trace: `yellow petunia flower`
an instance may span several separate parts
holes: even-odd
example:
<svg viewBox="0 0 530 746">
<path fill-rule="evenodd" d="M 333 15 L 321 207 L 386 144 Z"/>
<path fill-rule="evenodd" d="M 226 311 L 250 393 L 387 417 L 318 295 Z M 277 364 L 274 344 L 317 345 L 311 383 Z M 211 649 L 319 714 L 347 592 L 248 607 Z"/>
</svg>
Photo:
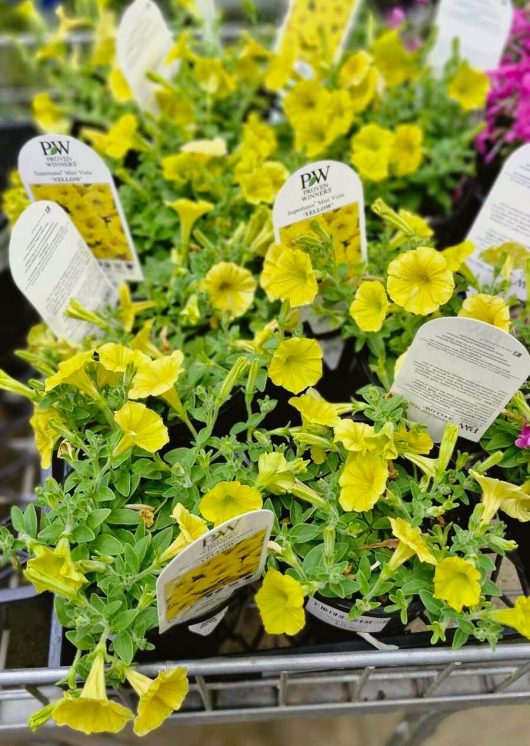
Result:
<svg viewBox="0 0 530 746">
<path fill-rule="evenodd" d="M 482 293 L 477 293 L 468 296 L 464 301 L 461 308 L 458 313 L 459 317 L 476 319 L 492 325 L 509 333 L 511 322 L 509 306 L 501 296 L 494 296 Z"/>
<path fill-rule="evenodd" d="M 312 390 L 298 397 L 293 397 L 289 399 L 289 403 L 301 414 L 304 425 L 317 425 L 333 427 L 340 422 L 334 405 L 328 402 L 322 398 Z"/>
<path fill-rule="evenodd" d="M 199 308 L 197 293 L 192 293 L 188 298 L 184 306 L 179 314 L 180 321 L 185 326 L 193 326 L 198 324 L 201 319 L 201 314 Z"/>
<path fill-rule="evenodd" d="M 203 519 L 190 513 L 183 505 L 179 503 L 173 509 L 171 516 L 178 524 L 180 531 L 179 535 L 167 548 L 161 555 L 159 560 L 162 564 L 172 559 L 184 549 L 208 531 L 208 525 Z"/>
<path fill-rule="evenodd" d="M 297 58 L 297 52 L 296 47 L 282 49 L 280 53 L 272 56 L 267 69 L 264 81 L 265 88 L 270 91 L 277 92 L 284 88 L 292 77 L 293 68 Z"/>
<path fill-rule="evenodd" d="M 425 315 L 432 313 L 451 298 L 454 288 L 454 280 L 451 272 L 444 257 L 434 249 L 427 247 L 420 248 L 403 253 L 391 262 L 388 267 L 387 291 L 391 299 L 406 310 L 414 314 Z"/>
<path fill-rule="evenodd" d="M 312 303 L 318 292 L 318 286 L 310 258 L 306 253 L 298 249 L 292 249 L 280 246 L 280 251 L 275 262 L 265 260 L 260 282 L 271 300 L 288 300 L 292 308 Z"/>
<path fill-rule="evenodd" d="M 137 714 L 134 720 L 133 729 L 136 736 L 143 736 L 156 729 L 175 711 L 179 709 L 189 690 L 186 667 L 176 667 L 171 669 L 160 672 L 154 680 L 131 669 L 127 669 L 125 673 L 127 680 L 132 686 L 139 698 Z"/>
<path fill-rule="evenodd" d="M 76 564 L 71 557 L 69 542 L 66 537 L 61 537 L 53 550 L 43 545 L 34 544 L 31 549 L 33 556 L 28 562 L 24 571 L 24 576 L 36 589 L 38 593 L 49 591 L 63 598 L 78 600 L 78 592 L 84 584 L 88 582 L 85 576 L 77 569 Z"/>
<path fill-rule="evenodd" d="M 227 154 L 226 140 L 221 137 L 216 137 L 212 139 L 202 139 L 190 141 L 184 144 L 180 148 L 181 152 L 195 154 L 204 156 L 208 159 L 211 157 L 220 157 Z"/>
<path fill-rule="evenodd" d="M 483 507 L 483 511 L 480 523 L 485 526 L 490 523 L 499 509 L 519 521 L 526 522 L 530 520 L 530 496 L 523 487 L 483 475 L 471 468 L 468 473 L 479 483 L 483 492 L 481 502 Z"/>
<path fill-rule="evenodd" d="M 93 353 L 90 351 L 80 352 L 63 361 L 59 364 L 57 373 L 45 379 L 45 391 L 51 391 L 59 385 L 65 384 L 73 386 L 84 392 L 88 396 L 94 399 L 99 399 L 99 393 L 94 383 L 85 370 L 86 366 L 93 362 Z"/>
<path fill-rule="evenodd" d="M 106 343 L 97 349 L 97 354 L 99 359 L 99 363 L 108 371 L 116 373 L 124 373 L 129 365 L 136 368 L 142 363 L 148 360 L 147 356 L 138 351 L 117 343 Z"/>
<path fill-rule="evenodd" d="M 373 62 L 372 56 L 364 50 L 359 51 L 350 55 L 344 62 L 341 67 L 339 75 L 339 82 L 341 87 L 346 89 L 354 86 L 358 86 L 366 77 Z"/>
<path fill-rule="evenodd" d="M 290 174 L 283 164 L 277 161 L 266 161 L 253 170 L 244 174 L 238 179 L 245 199 L 251 204 L 256 204 L 265 203 L 269 204 L 273 202 L 279 190 Z"/>
<path fill-rule="evenodd" d="M 289 121 L 294 125 L 298 122 L 302 121 L 315 114 L 324 108 L 329 100 L 330 92 L 314 79 L 300 81 L 295 85 L 283 99 L 283 105 L 284 111 Z"/>
<path fill-rule="evenodd" d="M 265 160 L 276 150 L 278 143 L 275 131 L 272 127 L 261 120 L 257 113 L 253 112 L 248 117 L 244 124 L 242 133 L 243 145 L 243 149 L 247 151 L 250 150 L 257 152 L 261 161 Z"/>
<path fill-rule="evenodd" d="M 255 597 L 256 602 L 264 625 L 265 631 L 269 634 L 282 634 L 295 635 L 305 626 L 304 593 L 301 584 L 295 579 L 271 568 L 267 572 L 263 580 L 262 585 Z"/>
<path fill-rule="evenodd" d="M 390 560 L 386 565 L 387 571 L 393 571 L 413 556 L 416 555 L 420 561 L 433 565 L 437 564 L 436 558 L 432 554 L 420 529 L 412 526 L 404 519 L 400 518 L 389 518 L 393 535 L 399 540 Z"/>
<path fill-rule="evenodd" d="M 354 301 L 351 303 L 349 311 L 351 316 L 362 331 L 369 332 L 376 332 L 380 331 L 390 306 L 384 286 L 380 281 L 374 280 L 361 282 L 356 292 Z"/>
<path fill-rule="evenodd" d="M 179 376 L 184 370 L 182 366 L 184 355 L 180 350 L 176 350 L 170 355 L 160 357 L 154 360 L 148 360 L 141 363 L 138 368 L 132 382 L 132 386 L 129 392 L 129 399 L 145 398 L 149 396 L 158 396 L 163 399 L 178 412 L 182 412 L 182 405 L 174 386 Z"/>
<path fill-rule="evenodd" d="M 211 58 L 196 58 L 194 64 L 194 74 L 198 85 L 207 93 L 215 98 L 220 99 L 225 98 L 235 91 L 236 86 L 234 78 L 227 71 L 219 59 Z"/>
<path fill-rule="evenodd" d="M 238 480 L 229 482 L 221 482 L 207 492 L 200 501 L 199 508 L 200 512 L 207 520 L 219 525 L 237 516 L 250 511 L 261 509 L 263 504 L 262 496 L 256 488 L 241 484 Z"/>
<path fill-rule="evenodd" d="M 67 692 L 64 697 L 56 706 L 53 712 L 53 717 L 58 726 L 65 725 L 73 729 L 89 735 L 93 733 L 116 733 L 121 731 L 129 720 L 133 718 L 133 713 L 127 708 L 120 704 L 108 700 L 106 690 L 104 668 L 104 655 L 97 653 L 88 677 L 79 697 L 75 697 Z"/>
<path fill-rule="evenodd" d="M 30 400 L 34 401 L 38 398 L 36 392 L 32 389 L 11 376 L 4 371 L 0 369 L 0 390 L 4 390 L 29 399 Z"/>
<path fill-rule="evenodd" d="M 57 410 L 52 407 L 45 408 L 36 406 L 33 415 L 30 419 L 30 423 L 34 431 L 36 447 L 41 457 L 41 465 L 44 470 L 50 467 L 53 450 L 60 436 L 60 433 L 56 426 L 65 426 L 66 422 Z"/>
<path fill-rule="evenodd" d="M 215 309 L 227 313 L 231 319 L 236 318 L 244 314 L 253 303 L 256 283 L 250 271 L 231 262 L 220 262 L 211 267 L 201 284 L 201 289 L 208 293 L 211 306 Z"/>
<path fill-rule="evenodd" d="M 122 159 L 131 150 L 140 148 L 138 133 L 138 120 L 134 114 L 128 113 L 119 118 L 102 138 L 101 134 L 87 128 L 84 132 L 98 150 L 108 157 L 118 160 Z"/>
<path fill-rule="evenodd" d="M 41 130 L 46 133 L 62 134 L 69 131 L 69 121 L 60 108 L 54 103 L 46 92 L 42 92 L 35 95 L 32 101 L 32 110 L 34 119 Z"/>
<path fill-rule="evenodd" d="M 132 92 L 122 72 L 118 67 L 114 67 L 109 74 L 108 85 L 110 91 L 115 101 L 119 103 L 126 103 L 132 99 Z"/>
<path fill-rule="evenodd" d="M 161 418 L 157 413 L 149 409 L 143 404 L 135 402 L 128 402 L 113 415 L 123 434 L 112 454 L 117 456 L 135 445 L 147 451 L 154 453 L 164 446 L 169 440 L 168 431 Z"/>
<path fill-rule="evenodd" d="M 423 156 L 423 130 L 419 126 L 412 124 L 404 124 L 398 126 L 395 132 L 395 136 L 390 156 L 390 160 L 394 173 L 400 177 L 408 175 L 415 172 L 421 164 Z"/>
<path fill-rule="evenodd" d="M 358 170 L 361 178 L 377 182 L 388 178 L 390 159 L 394 142 L 394 135 L 391 131 L 376 124 L 369 124 L 362 127 L 352 138 L 352 147 L 351 162 Z"/>
<path fill-rule="evenodd" d="M 489 79 L 487 74 L 479 70 L 472 68 L 467 61 L 462 61 L 455 76 L 449 82 L 448 91 L 449 97 L 458 103 L 466 111 L 483 108 L 485 106 L 490 87 Z"/>
<path fill-rule="evenodd" d="M 341 474 L 339 481 L 341 488 L 339 502 L 343 510 L 361 512 L 371 510 L 386 489 L 386 484 L 389 474 L 386 460 L 373 453 L 367 453 L 366 455 L 356 454 L 349 459 Z"/>
<path fill-rule="evenodd" d="M 530 639 L 530 598 L 525 596 L 520 596 L 516 599 L 514 608 L 496 609 L 488 613 L 488 617 L 499 623 L 513 628 L 526 638 Z"/>
<path fill-rule="evenodd" d="M 272 494 L 279 495 L 289 493 L 296 484 L 296 475 L 305 471 L 309 461 L 298 458 L 288 462 L 284 455 L 278 452 L 260 454 L 258 461 L 258 477 L 256 481 L 256 487 Z"/>
<path fill-rule="evenodd" d="M 308 387 L 316 384 L 322 376 L 323 370 L 322 361 L 323 355 L 321 347 L 315 339 L 293 338 L 281 342 L 275 352 L 270 363 L 268 371 L 269 377 L 274 384 L 282 387 L 293 393 L 297 394 Z"/>
<path fill-rule="evenodd" d="M 418 76 L 420 69 L 418 62 L 418 54 L 407 50 L 401 40 L 397 30 L 390 30 L 383 33 L 373 44 L 373 53 L 375 65 L 383 76 L 387 86 L 393 87 L 414 79 Z"/>
<path fill-rule="evenodd" d="M 464 606 L 472 607 L 479 603 L 481 589 L 480 582 L 480 572 L 468 561 L 459 557 L 446 557 L 436 567 L 434 577 L 434 597 L 447 602 L 450 607 L 460 612 Z"/>
<path fill-rule="evenodd" d="M 180 221 L 181 241 L 182 245 L 186 247 L 189 242 L 192 228 L 197 220 L 209 212 L 214 209 L 214 205 L 208 201 L 202 200 L 195 201 L 183 198 L 166 204 L 178 214 Z"/>
<path fill-rule="evenodd" d="M 357 422 L 351 419 L 342 419 L 334 426 L 334 442 L 341 442 L 346 450 L 355 453 L 359 453 L 363 455 L 374 449 L 374 445 L 373 435 L 375 434 L 374 427 L 362 422 Z"/>
<path fill-rule="evenodd" d="M 474 253 L 475 248 L 473 242 L 468 240 L 466 240 L 458 244 L 444 249 L 441 253 L 445 259 L 451 272 L 458 272 L 462 267 L 468 257 Z"/>
<path fill-rule="evenodd" d="M 153 301 L 133 301 L 130 291 L 129 285 L 126 283 L 121 283 L 118 290 L 120 309 L 120 314 L 124 324 L 124 329 L 128 332 L 132 330 L 136 316 L 140 313 L 151 308 L 155 305 Z"/>
<path fill-rule="evenodd" d="M 394 442 L 399 454 L 403 454 L 405 452 L 425 455 L 430 453 L 434 445 L 431 437 L 426 430 L 420 431 L 413 430 L 409 431 L 402 425 L 394 434 Z"/>
</svg>

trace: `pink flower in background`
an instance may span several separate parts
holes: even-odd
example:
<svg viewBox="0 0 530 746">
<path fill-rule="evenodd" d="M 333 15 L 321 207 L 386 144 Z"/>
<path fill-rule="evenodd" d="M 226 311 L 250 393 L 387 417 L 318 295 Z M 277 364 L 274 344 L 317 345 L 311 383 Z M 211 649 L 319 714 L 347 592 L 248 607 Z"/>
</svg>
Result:
<svg viewBox="0 0 530 746">
<path fill-rule="evenodd" d="M 403 9 L 398 6 L 398 7 L 393 8 L 388 18 L 388 24 L 391 28 L 395 28 L 402 24 L 405 19 L 406 19 L 406 15 Z"/>
<path fill-rule="evenodd" d="M 515 445 L 520 448 L 530 448 L 530 425 L 525 423 L 522 427 L 520 435 L 515 441 Z"/>
</svg>

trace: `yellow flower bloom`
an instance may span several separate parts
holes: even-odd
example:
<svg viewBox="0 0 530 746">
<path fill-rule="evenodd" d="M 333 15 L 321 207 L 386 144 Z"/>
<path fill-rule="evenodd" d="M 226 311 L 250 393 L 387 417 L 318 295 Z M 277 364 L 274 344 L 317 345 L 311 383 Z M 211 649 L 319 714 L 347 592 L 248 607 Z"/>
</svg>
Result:
<svg viewBox="0 0 530 746">
<path fill-rule="evenodd" d="M 366 423 L 361 422 L 357 422 L 351 419 L 342 419 L 334 426 L 334 442 L 339 442 L 343 444 L 344 448 L 348 451 L 364 455 L 369 451 L 373 450 L 375 445 L 373 440 L 374 428 Z"/>
<path fill-rule="evenodd" d="M 195 201 L 183 198 L 166 204 L 178 214 L 180 221 L 181 241 L 184 246 L 188 246 L 193 226 L 197 220 L 207 213 L 214 209 L 214 204 L 203 200 Z"/>
<path fill-rule="evenodd" d="M 412 124 L 404 124 L 397 127 L 390 158 L 394 173 L 398 176 L 405 176 L 415 172 L 421 164 L 423 156 L 423 131 L 419 126 Z"/>
<path fill-rule="evenodd" d="M 288 300 L 292 307 L 307 305 L 313 301 L 318 292 L 318 286 L 310 258 L 306 253 L 298 249 L 282 248 L 277 259 L 274 263 L 265 261 L 260 282 L 270 299 Z"/>
<path fill-rule="evenodd" d="M 375 42 L 373 46 L 373 53 L 375 65 L 383 76 L 387 86 L 392 87 L 399 85 L 406 81 L 414 79 L 419 74 L 418 57 L 417 53 L 408 51 L 401 41 L 397 30 L 390 30 L 383 33 Z"/>
<path fill-rule="evenodd" d="M 132 93 L 128 84 L 120 69 L 118 67 L 114 67 L 109 74 L 108 82 L 108 86 L 115 101 L 119 103 L 126 103 L 132 99 Z"/>
<path fill-rule="evenodd" d="M 121 283 L 118 289 L 120 308 L 120 313 L 124 324 L 124 328 L 127 332 L 131 331 L 137 314 L 138 314 L 155 306 L 154 302 L 150 301 L 133 301 L 131 295 L 129 285 L 126 283 Z"/>
<path fill-rule="evenodd" d="M 138 368 L 129 391 L 129 399 L 135 399 L 144 398 L 148 396 L 160 396 L 178 412 L 182 411 L 182 405 L 174 386 L 180 374 L 184 370 L 182 366 L 184 356 L 181 351 L 177 350 L 170 355 L 160 357 L 154 360 L 148 360 L 141 363 Z"/>
<path fill-rule="evenodd" d="M 434 577 L 434 597 L 441 600 L 445 600 L 456 611 L 460 612 L 464 606 L 474 606 L 480 602 L 480 573 L 470 562 L 458 557 L 446 557 L 436 567 Z"/>
<path fill-rule="evenodd" d="M 228 96 L 234 91 L 236 87 L 234 78 L 228 73 L 219 59 L 209 58 L 196 58 L 194 65 L 194 72 L 197 83 L 204 91 L 215 98 L 222 99 Z"/>
<path fill-rule="evenodd" d="M 437 561 L 430 550 L 420 529 L 412 526 L 405 520 L 401 518 L 389 518 L 393 535 L 399 540 L 398 544 L 392 555 L 390 560 L 387 565 L 388 570 L 393 571 L 413 556 L 417 555 L 421 562 L 436 565 Z"/>
<path fill-rule="evenodd" d="M 282 49 L 281 53 L 272 56 L 269 63 L 264 82 L 266 89 L 273 92 L 277 92 L 284 88 L 291 78 L 294 65 L 296 61 L 296 47 L 290 48 Z"/>
<path fill-rule="evenodd" d="M 321 398 L 315 391 L 309 390 L 310 391 L 298 397 L 293 397 L 289 399 L 289 403 L 301 414 L 304 425 L 317 425 L 333 427 L 340 422 L 334 405 Z"/>
<path fill-rule="evenodd" d="M 315 339 L 293 338 L 281 342 L 273 355 L 268 371 L 269 377 L 274 384 L 285 388 L 296 395 L 308 387 L 316 384 L 322 376 L 323 371 L 322 362 L 323 355 L 321 347 Z"/>
<path fill-rule="evenodd" d="M 514 608 L 496 609 L 488 613 L 489 617 L 499 623 L 513 628 L 526 638 L 530 639 L 530 598 L 525 596 L 520 596 L 516 599 Z"/>
<path fill-rule="evenodd" d="M 36 400 L 38 395 L 29 387 L 9 375 L 4 371 L 0 369 L 0 390 L 4 390 L 27 398 L 31 400 Z"/>
<path fill-rule="evenodd" d="M 46 92 L 42 92 L 35 95 L 32 102 L 33 117 L 40 129 L 47 133 L 62 134 L 68 132 L 69 128 L 69 121 L 60 108 L 54 103 Z"/>
<path fill-rule="evenodd" d="M 483 507 L 483 512 L 480 523 L 484 525 L 489 524 L 499 509 L 514 518 L 522 522 L 530 521 L 530 496 L 522 486 L 517 486 L 510 483 L 483 475 L 470 468 L 469 473 L 481 486 L 483 493 L 481 502 Z"/>
<path fill-rule="evenodd" d="M 66 384 L 76 387 L 90 397 L 95 399 L 99 399 L 99 393 L 94 383 L 85 370 L 86 366 L 93 362 L 93 353 L 90 351 L 80 352 L 65 360 L 59 364 L 57 373 L 45 379 L 45 390 L 50 391 L 62 384 Z"/>
<path fill-rule="evenodd" d="M 169 440 L 168 431 L 161 418 L 157 413 L 149 409 L 143 404 L 135 402 L 128 402 L 113 415 L 123 434 L 112 455 L 117 456 L 135 445 L 147 451 L 154 453 L 164 446 Z"/>
<path fill-rule="evenodd" d="M 203 139 L 190 141 L 184 144 L 180 148 L 181 152 L 196 154 L 208 157 L 219 157 L 227 154 L 227 148 L 225 139 L 221 137 L 216 137 L 212 139 Z"/>
<path fill-rule="evenodd" d="M 67 599 L 74 600 L 78 599 L 78 591 L 87 581 L 86 577 L 77 570 L 76 563 L 72 560 L 68 538 L 62 537 L 53 550 L 41 545 L 34 545 L 31 550 L 34 556 L 27 563 L 24 574 L 27 580 L 32 583 L 38 593 L 49 591 Z"/>
<path fill-rule="evenodd" d="M 138 149 L 138 138 L 137 134 L 138 124 L 138 120 L 134 114 L 125 114 L 116 121 L 104 137 L 103 146 L 103 153 L 109 157 L 117 160 L 122 158 L 132 149 Z"/>
<path fill-rule="evenodd" d="M 477 293 L 468 296 L 463 302 L 462 307 L 458 313 L 459 317 L 471 318 L 485 322 L 503 330 L 509 332 L 511 323 L 509 306 L 501 296 L 494 296 L 481 293 Z"/>
<path fill-rule="evenodd" d="M 133 727 L 135 735 L 143 736 L 156 729 L 175 711 L 179 709 L 189 690 L 186 667 L 176 667 L 171 669 L 160 672 L 154 680 L 131 669 L 126 669 L 125 676 L 139 697 L 138 708 Z"/>
<path fill-rule="evenodd" d="M 289 121 L 294 125 L 298 122 L 305 120 L 306 118 L 314 115 L 320 110 L 324 108 L 329 100 L 330 92 L 314 79 L 299 81 L 283 99 L 283 105 L 284 111 Z"/>
<path fill-rule="evenodd" d="M 44 470 L 50 468 L 52 454 L 56 443 L 60 436 L 60 432 L 57 430 L 56 425 L 66 425 L 65 421 L 58 411 L 52 407 L 43 408 L 35 406 L 33 417 L 30 418 L 30 423 L 34 431 L 36 447 L 41 457 L 41 465 Z"/>
<path fill-rule="evenodd" d="M 215 309 L 227 313 L 232 319 L 242 315 L 248 310 L 253 303 L 256 283 L 250 271 L 231 262 L 220 262 L 211 267 L 201 284 L 201 289 L 208 293 L 211 305 Z"/>
<path fill-rule="evenodd" d="M 150 319 L 149 321 L 146 321 L 138 333 L 133 338 L 130 343 L 132 348 L 139 351 L 152 358 L 160 357 L 162 354 L 156 346 L 151 340 L 151 336 L 154 320 Z"/>
<path fill-rule="evenodd" d="M 356 292 L 355 298 L 351 305 L 349 310 L 350 314 L 361 330 L 367 332 L 378 332 L 381 328 L 385 319 L 390 305 L 385 290 L 384 285 L 379 281 L 362 281 Z"/>
<path fill-rule="evenodd" d="M 204 517 L 215 525 L 219 525 L 241 514 L 262 508 L 263 502 L 261 494 L 253 487 L 242 485 L 238 480 L 228 482 L 221 482 L 207 492 L 200 501 L 199 510 Z"/>
<path fill-rule="evenodd" d="M 99 363 L 108 371 L 116 373 L 124 373 L 128 365 L 136 368 L 143 362 L 147 360 L 147 356 L 137 350 L 132 349 L 120 344 L 112 343 L 106 343 L 97 349 L 97 354 L 99 359 Z"/>
<path fill-rule="evenodd" d="M 408 431 L 403 425 L 394 433 L 394 441 L 399 454 L 406 452 L 416 454 L 428 454 L 432 449 L 434 444 L 429 434 L 426 430 L 414 430 Z"/>
<path fill-rule="evenodd" d="M 305 625 L 304 595 L 303 588 L 297 580 L 274 569 L 269 569 L 255 598 L 267 634 L 281 634 L 296 635 Z"/>
<path fill-rule="evenodd" d="M 251 150 L 257 153 L 261 161 L 266 159 L 277 149 L 277 138 L 274 129 L 269 125 L 263 122 L 256 113 L 251 113 L 247 119 L 243 127 L 243 150 Z"/>
<path fill-rule="evenodd" d="M 29 199 L 20 179 L 17 171 L 14 170 L 9 173 L 9 188 L 3 192 L 2 197 L 1 208 L 7 217 L 11 226 L 16 222 L 23 211 L 30 203 Z"/>
<path fill-rule="evenodd" d="M 298 458 L 288 462 L 284 455 L 278 452 L 260 454 L 258 461 L 258 477 L 256 483 L 256 487 L 275 495 L 279 495 L 289 493 L 292 489 L 296 482 L 296 475 L 306 470 L 308 462 L 302 459 Z"/>
<path fill-rule="evenodd" d="M 122 705 L 108 700 L 106 692 L 104 665 L 104 658 L 102 654 L 96 654 L 90 673 L 79 697 L 75 697 L 67 692 L 64 697 L 56 706 L 53 713 L 54 721 L 60 726 L 66 725 L 73 729 L 89 735 L 93 733 L 116 733 L 122 730 L 128 721 L 132 719 L 133 713 L 127 708 Z"/>
<path fill-rule="evenodd" d="M 449 81 L 448 91 L 449 97 L 458 103 L 466 111 L 483 108 L 486 102 L 490 86 L 489 79 L 486 73 L 471 67 L 467 61 L 462 61 L 455 76 Z"/>
<path fill-rule="evenodd" d="M 341 67 L 339 77 L 339 83 L 342 88 L 349 88 L 352 86 L 358 86 L 365 78 L 369 71 L 373 61 L 372 56 L 364 50 L 360 50 L 347 58 Z"/>
<path fill-rule="evenodd" d="M 385 491 L 388 474 L 387 461 L 376 454 L 368 453 L 366 455 L 356 454 L 349 459 L 341 474 L 339 481 L 341 487 L 339 502 L 344 510 L 360 512 L 371 510 Z"/>
<path fill-rule="evenodd" d="M 451 272 L 444 257 L 434 249 L 427 247 L 421 247 L 400 255 L 389 264 L 388 269 L 387 291 L 391 299 L 406 310 L 414 314 L 425 315 L 432 313 L 451 298 L 454 288 L 454 280 Z"/>
<path fill-rule="evenodd" d="M 254 170 L 244 174 L 238 179 L 245 199 L 251 204 L 272 203 L 275 198 L 277 193 L 289 175 L 289 173 L 282 163 L 275 161 L 265 161 L 263 164 Z"/>
<path fill-rule="evenodd" d="M 458 272 L 461 268 L 465 261 L 475 250 L 473 242 L 467 240 L 454 246 L 448 247 L 441 252 L 446 261 L 451 272 Z"/>
<path fill-rule="evenodd" d="M 172 559 L 184 549 L 208 531 L 208 525 L 203 519 L 190 513 L 183 505 L 179 503 L 173 509 L 171 516 L 177 523 L 181 532 L 161 555 L 159 559 L 162 564 Z"/>
<path fill-rule="evenodd" d="M 399 455 L 394 440 L 394 425 L 390 422 L 386 422 L 379 432 L 375 433 L 375 431 L 371 437 L 371 441 L 373 445 L 372 450 L 376 451 L 381 458 L 388 459 L 395 459 Z"/>
<path fill-rule="evenodd" d="M 376 124 L 369 124 L 362 127 L 352 138 L 352 148 L 351 161 L 358 170 L 362 178 L 377 182 L 387 178 L 391 155 L 394 142 L 394 135 L 391 131 Z"/>
</svg>

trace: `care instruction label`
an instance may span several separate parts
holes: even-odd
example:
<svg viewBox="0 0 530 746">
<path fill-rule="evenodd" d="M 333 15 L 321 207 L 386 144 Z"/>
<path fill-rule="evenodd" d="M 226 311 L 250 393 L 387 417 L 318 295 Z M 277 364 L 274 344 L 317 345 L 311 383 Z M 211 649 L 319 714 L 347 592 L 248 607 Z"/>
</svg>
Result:
<svg viewBox="0 0 530 746">
<path fill-rule="evenodd" d="M 363 187 L 361 181 L 355 171 L 344 163 L 331 160 L 322 160 L 305 166 L 291 175 L 279 191 L 273 206 L 273 222 L 276 241 L 290 247 L 296 239 L 303 235 L 317 236 L 310 225 L 315 220 L 332 239 L 336 263 L 355 264 L 367 258 Z"/>
<path fill-rule="evenodd" d="M 190 631 L 201 636 L 208 636 L 218 627 L 228 610 L 228 606 L 219 612 L 207 619 L 199 623 L 187 626 Z"/>
<path fill-rule="evenodd" d="M 242 514 L 212 529 L 184 549 L 161 573 L 156 583 L 159 627 L 161 633 L 175 625 L 192 620 L 197 617 L 205 615 L 228 600 L 235 591 L 259 578 L 265 563 L 268 542 L 273 524 L 273 512 L 266 510 L 259 510 Z"/>
<path fill-rule="evenodd" d="M 314 598 L 310 598 L 306 604 L 306 610 L 315 617 L 330 625 L 343 630 L 357 633 L 361 632 L 378 633 L 384 630 L 388 623 L 389 619 L 373 616 L 362 615 L 353 620 L 348 618 L 348 613 L 339 609 L 328 605 Z"/>
<path fill-rule="evenodd" d="M 441 0 L 434 24 L 437 30 L 437 37 L 429 57 L 429 62 L 437 72 L 441 72 L 445 64 L 452 54 L 453 39 L 458 39 L 459 57 L 467 61 L 472 67 L 484 71 L 494 70 L 499 64 L 509 36 L 513 17 L 513 8 L 510 0 Z"/>
<path fill-rule="evenodd" d="M 488 428 L 530 374 L 530 355 L 524 346 L 511 335 L 489 324 L 477 320 L 457 317 L 436 319 L 428 322 L 419 329 L 408 351 L 404 362 L 392 386 L 392 393 L 404 396 L 409 403 L 408 416 L 412 420 L 425 425 L 434 441 L 440 443 L 446 423 L 459 424 L 461 437 L 477 443 Z"/>
<path fill-rule="evenodd" d="M 115 291 L 66 212 L 54 202 L 42 201 L 28 206 L 13 227 L 9 247 L 9 261 L 13 278 L 17 286 L 39 313 L 54 333 L 74 344 L 80 343 L 88 335 L 96 335 L 99 331 L 93 324 L 67 317 L 65 311 L 70 301 L 74 299 L 91 311 L 96 311 L 108 304 L 114 305 L 117 300 Z"/>
<path fill-rule="evenodd" d="M 510 291 L 521 300 L 525 300 L 527 296 L 524 268 L 524 264 L 530 257 L 530 143 L 515 150 L 506 161 L 498 177 L 471 228 L 467 238 L 475 244 L 475 252 L 467 261 L 472 270 L 481 282 L 491 283 L 493 276 L 493 268 L 487 260 L 487 251 L 493 247 L 498 247 L 505 243 L 514 242 L 522 245 L 515 255 Z"/>
<path fill-rule="evenodd" d="M 19 152 L 18 165 L 21 179 L 31 200 L 49 200 L 55 202 L 65 209 L 88 246 L 113 283 L 119 284 L 123 281 L 141 280 L 143 276 L 128 226 L 111 173 L 102 158 L 91 148 L 75 138 L 65 135 L 52 135 L 46 134 L 30 139 Z"/>
<path fill-rule="evenodd" d="M 171 64 L 166 64 L 166 59 L 174 44 L 173 36 L 158 6 L 151 0 L 135 0 L 124 12 L 117 31 L 117 58 L 119 67 L 129 86 L 137 103 L 143 110 L 156 114 L 159 109 L 156 97 L 157 85 L 146 76 L 150 72 L 154 72 L 167 79 L 178 70 L 178 60 Z"/>
</svg>

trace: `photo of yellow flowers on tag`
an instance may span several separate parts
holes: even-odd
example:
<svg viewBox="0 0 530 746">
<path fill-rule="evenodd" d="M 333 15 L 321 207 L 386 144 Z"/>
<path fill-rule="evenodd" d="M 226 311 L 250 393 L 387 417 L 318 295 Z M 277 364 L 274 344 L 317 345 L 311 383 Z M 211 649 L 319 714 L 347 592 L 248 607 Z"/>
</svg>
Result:
<svg viewBox="0 0 530 746">
<path fill-rule="evenodd" d="M 286 20 L 282 31 L 278 50 L 280 54 L 288 52 L 293 49 L 297 50 L 298 59 L 316 66 L 323 61 L 329 62 L 336 61 L 340 53 L 358 5 L 359 0 L 291 0 Z"/>
<path fill-rule="evenodd" d="M 331 211 L 302 220 L 280 228 L 280 241 L 282 245 L 292 248 L 296 248 L 296 240 L 302 236 L 315 235 L 310 223 L 315 223 L 332 237 L 335 263 L 340 264 L 353 265 L 361 262 L 361 238 L 359 218 L 359 203 L 352 203 Z"/>
<path fill-rule="evenodd" d="M 55 202 L 68 212 L 73 222 L 96 258 L 102 260 L 132 261 L 132 256 L 130 248 L 110 185 L 105 183 L 79 184 L 30 184 L 35 200 L 49 200 Z"/>
<path fill-rule="evenodd" d="M 239 542 L 225 551 L 218 554 L 190 570 L 181 576 L 167 583 L 163 590 L 166 604 L 166 617 L 169 622 L 220 589 L 229 586 L 235 582 L 255 574 L 259 566 L 267 530 L 262 530 Z"/>
</svg>

